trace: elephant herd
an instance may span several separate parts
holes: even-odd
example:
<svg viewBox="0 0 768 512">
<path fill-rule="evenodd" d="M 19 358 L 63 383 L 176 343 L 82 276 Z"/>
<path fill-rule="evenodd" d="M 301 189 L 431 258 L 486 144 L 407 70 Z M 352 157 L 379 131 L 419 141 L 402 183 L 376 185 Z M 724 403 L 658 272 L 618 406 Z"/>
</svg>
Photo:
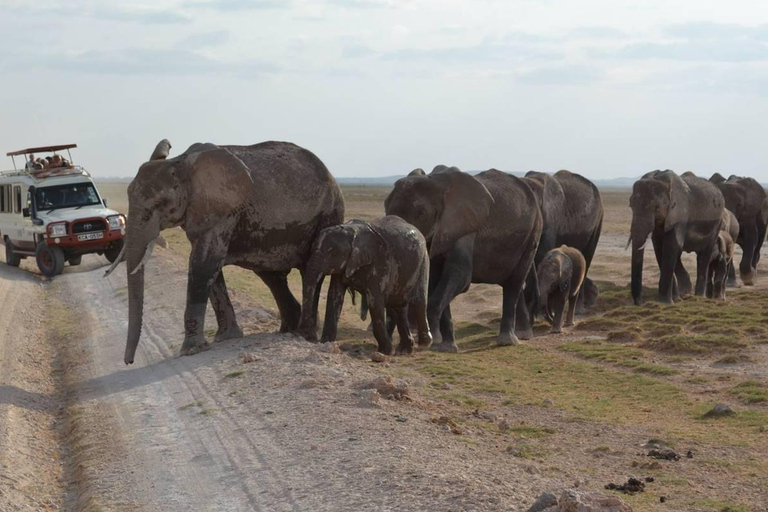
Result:
<svg viewBox="0 0 768 512">
<path fill-rule="evenodd" d="M 193 145 L 179 156 L 168 158 L 171 144 L 163 139 L 128 188 L 129 208 L 125 248 L 108 273 L 125 259 L 128 268 L 129 322 L 124 362 L 132 364 L 141 334 L 144 292 L 144 268 L 160 230 L 182 226 L 191 244 L 182 352 L 184 356 L 205 349 L 204 324 L 207 301 L 213 306 L 218 326 L 214 341 L 242 337 L 226 287 L 222 267 L 232 264 L 254 271 L 270 289 L 281 315 L 281 332 L 296 332 L 311 340 L 317 339 L 318 304 L 324 277 L 330 276 L 322 340 L 334 341 L 346 290 L 360 291 L 370 309 L 374 335 L 383 353 L 394 353 L 391 335 L 396 326 L 401 340 L 396 352 L 410 354 L 415 348 L 409 325 L 416 325 L 418 347 L 457 352 L 450 302 L 474 283 L 498 284 L 504 292 L 498 344 L 507 345 L 532 337 L 532 323 L 540 310 L 559 332 L 566 301 L 570 304 L 566 326 L 597 298 L 597 287 L 587 276 L 602 229 L 603 205 L 599 191 L 587 178 L 564 170 L 551 175 L 532 171 L 522 178 L 493 169 L 473 175 L 453 167 L 437 166 L 428 174 L 419 168 L 397 182 L 383 204 L 386 216 L 369 222 L 355 220 L 344 223 L 345 206 L 341 189 L 323 163 L 312 152 L 287 142 L 266 142 L 249 146 Z M 690 291 L 690 280 L 679 258 L 684 250 L 698 253 L 696 292 L 720 296 L 726 279 L 736 279 L 731 262 L 734 241 L 742 246 L 745 256 L 739 268 L 744 284 L 753 284 L 768 213 L 764 190 L 751 178 L 713 176 L 712 181 L 670 171 L 654 171 L 636 182 L 631 198 L 632 296 L 639 303 L 644 248 L 650 238 L 661 270 L 659 294 L 663 302 Z M 302 274 L 302 304 L 293 297 L 286 277 L 293 268 Z"/>
</svg>

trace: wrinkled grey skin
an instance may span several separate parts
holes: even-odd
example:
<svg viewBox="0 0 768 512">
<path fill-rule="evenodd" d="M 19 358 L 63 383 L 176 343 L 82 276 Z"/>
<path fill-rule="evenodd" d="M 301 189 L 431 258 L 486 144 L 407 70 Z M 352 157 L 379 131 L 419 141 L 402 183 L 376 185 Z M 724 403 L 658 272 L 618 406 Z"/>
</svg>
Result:
<svg viewBox="0 0 768 512">
<path fill-rule="evenodd" d="M 706 292 L 706 297 L 722 300 L 726 300 L 726 283 L 728 276 L 728 267 L 732 263 L 735 244 L 730 234 L 726 231 L 719 231 L 715 249 L 712 253 L 707 275 Z"/>
<path fill-rule="evenodd" d="M 682 252 L 697 252 L 697 266 L 696 295 L 703 295 L 705 291 L 706 273 L 720 228 L 724 207 L 724 199 L 719 190 L 709 181 L 689 173 L 679 176 L 671 170 L 661 171 L 656 170 L 648 173 L 634 184 L 630 204 L 633 214 L 628 245 L 632 244 L 632 277 L 631 281 L 632 295 L 635 304 L 641 304 L 643 255 L 648 239 L 652 241 L 657 262 L 660 268 L 659 301 L 667 303 L 673 303 L 673 283 L 675 276 L 682 295 L 690 288 L 690 279 L 680 260 Z"/>
<path fill-rule="evenodd" d="M 212 144 L 195 144 L 176 158 L 166 159 L 170 144 L 163 140 L 153 154 L 159 159 L 143 164 L 128 189 L 129 209 L 125 247 L 128 276 L 129 306 L 129 323 L 125 357 L 126 365 L 133 362 L 141 331 L 143 312 L 144 271 L 143 266 L 151 252 L 152 242 L 163 229 L 179 226 L 184 229 L 191 245 L 185 318 L 185 337 L 181 349 L 181 355 L 193 354 L 205 348 L 204 325 L 205 310 L 209 299 L 215 311 L 218 325 L 215 341 L 243 336 L 236 320 L 221 270 L 224 265 L 234 264 L 254 271 L 263 279 L 275 297 L 282 319 L 281 331 L 290 331 L 298 326 L 301 307 L 287 287 L 287 274 L 294 268 L 302 269 L 309 258 L 312 241 L 321 230 L 344 221 L 344 204 L 341 190 L 322 162 L 312 153 L 291 143 L 267 142 L 250 146 L 219 146 Z"/>
<path fill-rule="evenodd" d="M 577 248 L 583 255 L 586 262 L 585 274 L 589 270 L 601 233 L 604 211 L 603 203 L 599 190 L 591 181 L 578 174 L 562 169 L 553 175 L 541 172 L 529 171 L 524 179 L 536 196 L 542 212 L 543 228 L 540 242 L 535 258 L 535 264 L 538 265 L 549 251 L 562 245 Z M 587 284 L 583 287 L 578 298 L 576 313 L 581 314 L 585 313 L 585 305 L 594 305 L 598 292 L 597 287 L 592 281 L 585 277 Z M 526 303 L 530 305 L 535 303 L 533 283 L 529 280 L 526 286 Z M 535 308 L 529 308 L 529 314 L 535 314 Z"/>
<path fill-rule="evenodd" d="M 354 220 L 341 225 L 327 228 L 320 232 L 313 246 L 312 254 L 307 264 L 304 277 L 306 289 L 299 332 L 308 339 L 316 339 L 317 288 L 325 275 L 332 275 L 322 341 L 336 340 L 338 322 L 343 304 L 345 290 L 349 288 L 363 295 L 370 309 L 374 335 L 381 353 L 389 355 L 393 353 L 391 335 L 386 326 L 386 312 L 396 321 L 400 339 L 397 354 L 413 354 L 414 346 L 408 323 L 408 311 L 417 320 L 419 348 L 428 348 L 432 342 L 426 314 L 429 274 L 429 259 L 425 239 L 416 228 L 395 216 L 387 216 L 368 222 Z"/>
<path fill-rule="evenodd" d="M 756 281 L 756 271 L 768 224 L 768 198 L 762 186 L 755 179 L 733 175 L 726 179 L 716 172 L 709 180 L 719 188 L 724 197 L 726 208 L 733 212 L 737 219 L 740 227 L 738 237 L 732 239 L 742 248 L 743 253 L 739 268 L 739 273 L 743 283 L 748 286 L 754 285 Z M 736 286 L 736 279 L 735 270 L 731 264 L 728 282 L 730 286 Z"/>
<path fill-rule="evenodd" d="M 542 224 L 541 213 L 533 193 L 523 180 L 497 170 L 491 170 L 472 176 L 454 167 L 438 166 L 427 176 L 420 169 L 397 181 L 393 190 L 385 200 L 385 210 L 388 215 L 397 215 L 418 228 L 427 240 L 430 257 L 430 289 L 427 315 L 435 350 L 454 352 L 458 350 L 455 340 L 450 304 L 454 297 L 468 290 L 470 283 L 499 284 L 503 289 L 503 311 L 498 343 L 502 345 L 519 343 L 515 328 L 516 309 L 541 236 Z"/>
<path fill-rule="evenodd" d="M 539 294 L 545 318 L 553 324 L 550 333 L 555 334 L 562 332 L 563 322 L 563 312 L 567 301 L 569 305 L 568 314 L 565 326 L 573 326 L 576 309 L 576 305 L 585 276 L 587 264 L 581 252 L 577 249 L 563 245 L 558 248 L 550 250 L 538 265 L 536 270 L 538 278 Z"/>
</svg>

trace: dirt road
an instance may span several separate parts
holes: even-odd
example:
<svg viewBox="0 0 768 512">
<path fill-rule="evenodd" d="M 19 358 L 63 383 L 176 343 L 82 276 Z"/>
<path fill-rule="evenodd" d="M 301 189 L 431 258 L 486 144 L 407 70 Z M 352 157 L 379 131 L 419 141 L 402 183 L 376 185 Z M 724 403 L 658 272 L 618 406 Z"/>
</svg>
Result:
<svg viewBox="0 0 768 512">
<path fill-rule="evenodd" d="M 276 319 L 235 299 L 245 330 L 257 333 L 241 340 L 219 344 L 203 354 L 181 359 L 174 354 L 181 341 L 185 272 L 158 256 L 149 267 L 144 333 L 135 365 L 122 365 L 127 310 L 124 268 L 104 280 L 104 261 L 92 255 L 49 283 L 24 271 L 0 265 L 3 300 L 0 372 L 3 396 L 0 418 L 3 461 L 0 494 L 17 500 L 0 510 L 25 510 L 59 506 L 66 510 L 216 511 L 427 510 L 524 510 L 539 490 L 553 484 L 546 477 L 528 474 L 524 467 L 506 464 L 503 455 L 487 453 L 457 439 L 449 427 L 435 420 L 440 414 L 430 403 L 386 400 L 361 388 L 381 374 L 368 363 L 356 361 L 346 355 L 330 353 L 293 337 L 257 332 L 274 329 Z M 42 301 L 49 305 L 46 320 L 31 304 Z"/>
</svg>

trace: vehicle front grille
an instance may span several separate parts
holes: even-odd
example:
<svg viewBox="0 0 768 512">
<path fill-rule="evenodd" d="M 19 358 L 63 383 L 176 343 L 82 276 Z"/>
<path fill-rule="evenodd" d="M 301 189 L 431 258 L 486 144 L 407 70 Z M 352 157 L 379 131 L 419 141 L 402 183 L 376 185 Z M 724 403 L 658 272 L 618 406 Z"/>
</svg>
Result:
<svg viewBox="0 0 768 512">
<path fill-rule="evenodd" d="M 72 232 L 74 234 L 84 233 L 98 231 L 102 231 L 106 230 L 106 223 L 104 220 L 100 220 L 96 219 L 98 220 L 93 220 L 78 222 L 73 225 Z"/>
</svg>

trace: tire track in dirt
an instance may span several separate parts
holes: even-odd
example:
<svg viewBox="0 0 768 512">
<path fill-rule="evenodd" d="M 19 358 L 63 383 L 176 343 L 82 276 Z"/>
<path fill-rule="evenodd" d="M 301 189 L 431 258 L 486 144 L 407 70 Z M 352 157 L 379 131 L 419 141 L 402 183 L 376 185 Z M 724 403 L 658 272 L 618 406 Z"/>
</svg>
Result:
<svg viewBox="0 0 768 512">
<path fill-rule="evenodd" d="M 44 328 L 45 312 L 41 300 L 44 294 L 43 283 L 38 277 L 0 263 L 0 380 L 0 511 L 13 510 L 38 510 L 60 506 L 64 485 L 63 457 L 61 449 L 60 426 L 61 412 L 59 404 L 57 361 L 55 350 Z"/>
<path fill-rule="evenodd" d="M 213 351 L 191 358 L 177 358 L 169 342 L 181 342 L 181 307 L 147 307 L 143 339 L 136 365 L 126 368 L 122 362 L 127 307 L 124 287 L 125 275 L 122 269 L 109 279 L 103 279 L 101 264 L 86 264 L 85 258 L 83 266 L 57 278 L 50 289 L 54 297 L 62 301 L 69 301 L 68 308 L 93 327 L 72 341 L 81 346 L 70 351 L 70 356 L 83 359 L 69 363 L 78 366 L 78 378 L 71 384 L 76 397 L 73 405 L 79 417 L 86 418 L 81 429 L 86 433 L 82 443 L 88 446 L 88 480 L 94 483 L 94 503 L 115 510 L 186 510 L 193 502 L 212 510 L 299 510 L 298 505 L 269 461 L 284 456 L 269 440 L 269 426 L 255 418 L 257 413 L 250 414 L 247 426 L 230 413 L 212 385 L 210 364 L 217 358 Z M 183 276 L 176 275 L 170 285 L 164 271 L 155 266 L 156 278 L 164 280 L 162 286 L 147 286 L 148 304 L 153 294 L 159 292 L 158 302 L 183 300 Z M 112 443 L 98 434 L 109 430 Z"/>
</svg>

